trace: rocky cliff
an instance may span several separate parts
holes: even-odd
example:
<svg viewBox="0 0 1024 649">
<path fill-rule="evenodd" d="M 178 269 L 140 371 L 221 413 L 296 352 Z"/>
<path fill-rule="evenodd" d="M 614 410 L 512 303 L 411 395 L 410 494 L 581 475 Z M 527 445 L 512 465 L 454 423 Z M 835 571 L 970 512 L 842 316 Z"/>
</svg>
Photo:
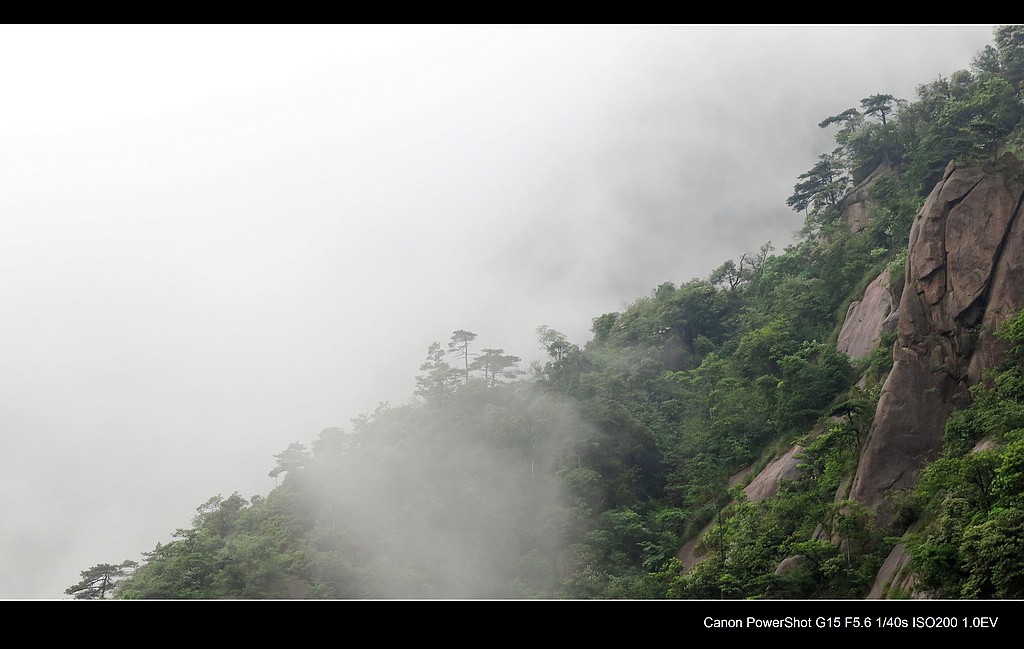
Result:
<svg viewBox="0 0 1024 649">
<path fill-rule="evenodd" d="M 924 465 L 940 455 L 947 414 L 969 403 L 969 388 L 982 380 L 984 372 L 1002 360 L 1006 346 L 992 335 L 999 324 L 1024 306 L 1024 165 L 1010 154 L 982 167 L 958 167 L 951 162 L 912 225 L 907 256 L 905 286 L 896 309 L 887 271 L 870 283 L 862 299 L 849 307 L 836 347 L 853 358 L 866 357 L 876 349 L 882 332 L 895 330 L 898 337 L 893 349 L 893 367 L 882 389 L 873 423 L 864 445 L 856 474 L 844 481 L 834 501 L 838 505 L 848 498 L 858 500 L 879 514 L 877 521 L 883 526 L 892 520 L 897 492 L 913 487 Z M 750 503 L 776 495 L 780 480 L 794 478 L 800 471 L 797 446 L 773 462 L 745 488 Z M 917 578 L 908 571 L 909 555 L 901 543 L 884 563 L 869 597 L 880 598 L 889 586 L 914 594 Z M 684 564 L 684 573 L 703 559 L 700 533 L 676 555 Z M 784 561 L 776 574 L 781 576 L 804 559 L 797 555 Z M 870 205 L 865 214 L 847 222 L 870 219 Z M 819 530 L 814 538 L 824 540 L 830 537 Z"/>
<path fill-rule="evenodd" d="M 899 304 L 898 339 L 893 349 L 894 366 L 881 392 L 876 415 L 849 495 L 879 512 L 882 522 L 891 516 L 893 493 L 913 486 L 924 463 L 939 456 L 947 413 L 969 400 L 968 388 L 980 380 L 984 371 L 996 364 L 1004 350 L 992 334 L 998 324 L 1024 305 L 1024 219 L 1021 204 L 1024 187 L 1024 168 L 1015 157 L 1008 155 L 985 167 L 958 168 L 951 162 L 912 226 L 906 269 L 906 286 Z"/>
</svg>

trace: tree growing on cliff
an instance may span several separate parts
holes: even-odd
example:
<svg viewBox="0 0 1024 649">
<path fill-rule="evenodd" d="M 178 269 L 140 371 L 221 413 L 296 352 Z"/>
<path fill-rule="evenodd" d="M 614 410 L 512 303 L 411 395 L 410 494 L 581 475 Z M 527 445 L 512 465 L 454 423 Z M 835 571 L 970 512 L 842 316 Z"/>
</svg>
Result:
<svg viewBox="0 0 1024 649">
<path fill-rule="evenodd" d="M 896 100 L 893 95 L 885 94 L 876 94 L 860 100 L 865 115 L 876 115 L 881 119 L 883 127 L 887 125 L 886 119 L 886 115 L 892 112 L 892 105 Z"/>
<path fill-rule="evenodd" d="M 846 175 L 837 150 L 832 153 L 820 155 L 817 163 L 808 171 L 799 176 L 800 181 L 794 187 L 794 193 L 787 199 L 787 203 L 793 210 L 807 213 L 809 223 L 813 221 L 819 224 L 814 227 L 819 227 L 823 215 L 832 213 L 849 185 L 849 179 Z"/>
<path fill-rule="evenodd" d="M 78 599 L 104 599 L 114 594 L 118 584 L 129 572 L 137 566 L 137 562 L 127 560 L 120 564 L 99 564 L 81 572 L 82 581 L 66 589 L 65 594 L 71 595 Z"/>
</svg>

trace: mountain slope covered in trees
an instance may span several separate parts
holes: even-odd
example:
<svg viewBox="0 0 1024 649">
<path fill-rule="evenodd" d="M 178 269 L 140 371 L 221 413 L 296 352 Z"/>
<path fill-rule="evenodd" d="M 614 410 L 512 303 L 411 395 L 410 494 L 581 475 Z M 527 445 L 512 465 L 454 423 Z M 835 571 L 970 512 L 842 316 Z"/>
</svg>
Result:
<svg viewBox="0 0 1024 649">
<path fill-rule="evenodd" d="M 1015 549 L 1024 541 L 1020 470 L 1022 319 L 1008 318 L 998 334 L 1009 352 L 989 363 L 995 369 L 952 408 L 944 454 L 880 517 L 874 504 L 844 497 L 872 436 L 872 420 L 892 365 L 896 332 L 884 333 L 870 355 L 852 360 L 835 345 L 849 306 L 884 271 L 890 278 L 887 289 L 897 299 L 904 290 L 911 226 L 950 164 L 1008 178 L 1024 177 L 1016 157 L 1024 148 L 1024 27 L 1000 27 L 969 69 L 921 86 L 914 102 L 879 93 L 819 123 L 836 133 L 836 147 L 798 178 L 789 205 L 807 216 L 798 241 L 780 252 L 770 243 L 681 286 L 668 281 L 620 311 L 593 317 L 593 338 L 582 348 L 543 325 L 537 335 L 549 358 L 524 376 L 516 356 L 477 344 L 477 333 L 460 330 L 427 350 L 413 404 L 382 407 L 344 429 L 327 429 L 308 445 L 297 442 L 275 457 L 280 485 L 265 497 L 216 496 L 201 506 L 191 525 L 146 555 L 141 565 L 95 566 L 67 593 L 85 597 L 156 598 L 556 597 L 577 598 L 865 597 L 900 535 L 912 558 L 891 594 L 929 593 L 949 597 L 1022 597 L 1024 561 Z M 801 446 L 799 477 L 782 483 L 774 496 L 751 502 L 741 488 L 758 470 L 796 445 Z M 678 550 L 695 538 L 702 561 L 684 569 Z"/>
</svg>

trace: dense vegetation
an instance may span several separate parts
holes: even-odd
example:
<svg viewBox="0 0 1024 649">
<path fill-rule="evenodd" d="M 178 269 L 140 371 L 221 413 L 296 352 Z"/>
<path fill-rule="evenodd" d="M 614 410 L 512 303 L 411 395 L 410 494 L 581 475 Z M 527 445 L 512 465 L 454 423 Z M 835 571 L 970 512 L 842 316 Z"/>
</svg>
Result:
<svg viewBox="0 0 1024 649">
<path fill-rule="evenodd" d="M 852 361 L 836 350 L 835 338 L 848 304 L 884 269 L 891 270 L 893 293 L 900 294 L 910 224 L 949 160 L 976 161 L 1023 148 L 1024 27 L 1001 27 L 971 68 L 919 87 L 914 103 L 879 93 L 819 124 L 836 130 L 836 147 L 799 178 L 789 205 L 807 216 L 799 241 L 775 256 L 771 244 L 680 286 L 668 281 L 624 310 L 593 318 L 593 337 L 582 349 L 546 326 L 537 331 L 549 360 L 523 377 L 516 357 L 476 345 L 476 333 L 456 330 L 447 346 L 432 344 L 418 378 L 418 404 L 382 408 L 356 421 L 351 430 L 327 429 L 308 447 L 297 442 L 276 457 L 281 484 L 266 497 L 216 496 L 200 507 L 191 526 L 151 552 L 129 577 L 133 564 L 93 568 L 68 594 L 130 598 L 289 597 L 697 597 L 860 597 L 866 593 L 897 529 L 876 529 L 872 514 L 856 502 L 833 502 L 841 481 L 853 471 L 891 360 L 891 336 L 872 357 Z M 975 403 L 950 421 L 946 456 L 932 467 L 897 524 L 922 517 L 912 547 L 923 586 L 949 597 L 1022 597 L 1024 525 L 1023 323 L 1019 318 L 1005 332 L 1018 346 L 1000 375 L 974 391 Z M 802 478 L 785 483 L 776 497 L 750 503 L 729 476 L 749 476 L 796 441 L 804 447 Z M 869 189 L 873 213 L 864 228 L 850 228 L 841 199 L 857 184 Z M 683 575 L 678 550 L 701 533 L 705 559 Z M 981 438 L 998 441 L 989 451 L 969 452 Z M 781 561 L 797 556 L 788 573 L 775 575 Z"/>
<path fill-rule="evenodd" d="M 908 539 L 914 558 L 912 567 L 923 588 L 943 598 L 1024 598 L 1024 427 L 1024 317 L 1023 313 L 1005 322 L 998 333 L 1013 345 L 1003 366 L 992 373 L 988 381 L 973 388 L 974 403 L 954 415 L 947 421 L 944 456 L 929 467 L 914 493 L 910 507 L 920 509 L 920 521 Z"/>
</svg>

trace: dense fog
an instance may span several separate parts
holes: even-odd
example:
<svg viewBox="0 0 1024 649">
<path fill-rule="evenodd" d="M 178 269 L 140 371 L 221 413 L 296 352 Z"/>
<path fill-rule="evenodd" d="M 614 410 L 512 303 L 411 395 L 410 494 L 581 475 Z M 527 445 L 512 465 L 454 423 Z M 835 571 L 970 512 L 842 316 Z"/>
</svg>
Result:
<svg viewBox="0 0 1024 649">
<path fill-rule="evenodd" d="M 1 30 L 4 150 L 0 199 L 1 392 L 0 519 L 1 598 L 57 598 L 92 564 L 134 559 L 188 524 L 197 506 L 216 494 L 267 494 L 274 454 L 387 403 L 408 403 L 429 345 L 462 328 L 478 333 L 478 342 L 530 360 L 542 357 L 535 329 L 547 324 L 582 346 L 595 316 L 617 310 L 665 281 L 685 282 L 770 241 L 781 251 L 803 219 L 785 206 L 796 180 L 832 143 L 817 123 L 877 92 L 913 99 L 914 84 L 966 67 L 993 34 L 988 26 L 952 27 L 12 27 Z"/>
</svg>

